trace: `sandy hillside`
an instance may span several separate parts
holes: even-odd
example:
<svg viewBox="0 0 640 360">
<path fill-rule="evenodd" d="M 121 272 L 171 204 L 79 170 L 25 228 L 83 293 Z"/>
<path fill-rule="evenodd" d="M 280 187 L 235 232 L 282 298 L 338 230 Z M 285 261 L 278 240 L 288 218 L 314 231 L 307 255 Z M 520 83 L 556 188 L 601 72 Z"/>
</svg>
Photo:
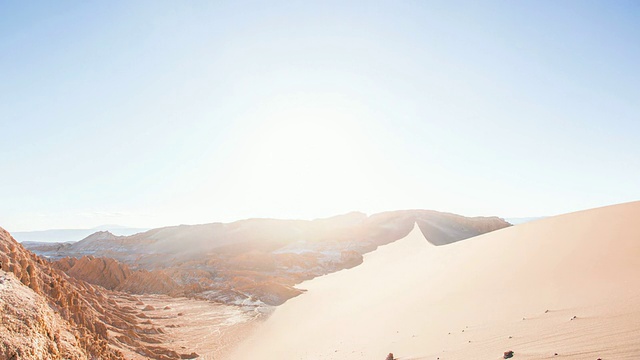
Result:
<svg viewBox="0 0 640 360">
<path fill-rule="evenodd" d="M 229 359 L 383 359 L 391 352 L 400 359 L 499 359 L 508 349 L 515 352 L 514 359 L 640 359 L 640 215 L 640 201 L 548 218 L 501 230 L 445 246 L 435 246 L 426 241 L 421 232 L 415 229 L 406 237 L 366 255 L 363 265 L 301 283 L 308 292 L 285 303 L 241 345 Z"/>
</svg>

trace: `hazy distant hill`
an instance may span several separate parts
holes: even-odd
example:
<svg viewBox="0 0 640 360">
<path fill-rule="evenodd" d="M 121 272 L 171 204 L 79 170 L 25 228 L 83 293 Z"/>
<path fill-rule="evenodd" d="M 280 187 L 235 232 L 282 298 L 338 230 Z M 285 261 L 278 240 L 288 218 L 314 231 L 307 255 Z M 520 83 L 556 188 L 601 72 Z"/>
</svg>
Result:
<svg viewBox="0 0 640 360">
<path fill-rule="evenodd" d="M 541 216 L 537 217 L 527 217 L 509 218 L 505 218 L 506 221 L 513 225 L 516 225 L 529 222 L 546 218 L 546 216 Z"/>
<path fill-rule="evenodd" d="M 144 228 L 132 228 L 116 225 L 103 225 L 89 229 L 54 229 L 38 231 L 12 232 L 13 237 L 19 242 L 72 242 L 79 241 L 98 231 L 108 231 L 116 235 L 127 236 L 146 231 L 149 230 Z"/>
</svg>

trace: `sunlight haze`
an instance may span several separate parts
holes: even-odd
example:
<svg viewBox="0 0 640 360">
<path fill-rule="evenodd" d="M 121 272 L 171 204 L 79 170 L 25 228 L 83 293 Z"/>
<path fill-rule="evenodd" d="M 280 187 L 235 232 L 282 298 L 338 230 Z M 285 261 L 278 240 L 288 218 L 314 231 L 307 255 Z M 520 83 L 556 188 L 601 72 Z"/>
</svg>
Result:
<svg viewBox="0 0 640 360">
<path fill-rule="evenodd" d="M 10 231 L 93 227 L 105 224 L 145 227 L 230 221 L 253 217 L 314 219 L 354 211 L 369 213 L 399 209 L 433 209 L 471 216 L 523 217 L 548 215 L 639 199 L 640 115 L 640 5 L 636 2 L 417 2 L 209 2 L 121 1 L 117 2 L 6 2 L 0 5 L 3 20 L 0 26 L 0 164 L 5 171 L 0 182 L 0 223 Z"/>
</svg>

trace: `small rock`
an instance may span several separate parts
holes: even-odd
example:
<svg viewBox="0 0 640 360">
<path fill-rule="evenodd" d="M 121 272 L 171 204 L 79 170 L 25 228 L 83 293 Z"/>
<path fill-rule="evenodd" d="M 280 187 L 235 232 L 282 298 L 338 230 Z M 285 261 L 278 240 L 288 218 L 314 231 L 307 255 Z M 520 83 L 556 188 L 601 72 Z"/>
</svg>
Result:
<svg viewBox="0 0 640 360">
<path fill-rule="evenodd" d="M 389 353 L 386 358 L 386 360 L 394 360 L 394 356 L 393 353 Z"/>
<path fill-rule="evenodd" d="M 514 356 L 514 352 L 512 351 L 506 351 L 505 353 L 504 351 L 503 357 L 504 359 L 508 359 L 513 357 Z"/>
</svg>

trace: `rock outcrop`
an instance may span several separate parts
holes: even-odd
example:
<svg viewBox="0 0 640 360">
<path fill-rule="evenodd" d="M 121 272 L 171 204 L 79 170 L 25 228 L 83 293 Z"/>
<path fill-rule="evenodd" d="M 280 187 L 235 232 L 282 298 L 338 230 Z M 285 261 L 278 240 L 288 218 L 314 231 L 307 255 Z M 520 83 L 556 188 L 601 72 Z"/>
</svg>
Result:
<svg viewBox="0 0 640 360">
<path fill-rule="evenodd" d="M 109 290 L 121 291 L 133 294 L 156 294 L 181 295 L 181 287 L 174 282 L 170 277 L 160 270 L 149 271 L 143 270 L 132 270 L 126 265 L 114 259 L 108 258 L 98 258 L 91 256 L 84 256 L 79 259 L 70 257 L 61 259 L 52 263 L 53 267 L 62 270 L 71 276 L 85 281 L 89 283 L 101 286 Z"/>
<path fill-rule="evenodd" d="M 0 271 L 0 359 L 80 359 L 87 358 L 85 348 L 84 350 L 73 335 L 70 325 L 65 321 L 49 307 L 45 298 L 32 290 L 17 279 L 13 273 Z"/>
<path fill-rule="evenodd" d="M 130 276 L 132 272 L 126 265 L 119 263 L 116 259 L 102 258 L 97 258 L 90 256 L 85 256 L 79 259 L 75 258 L 65 258 L 57 261 L 52 264 L 55 268 L 59 269 L 76 278 L 81 279 L 89 283 L 99 285 L 107 289 L 114 290 Z"/>
</svg>

